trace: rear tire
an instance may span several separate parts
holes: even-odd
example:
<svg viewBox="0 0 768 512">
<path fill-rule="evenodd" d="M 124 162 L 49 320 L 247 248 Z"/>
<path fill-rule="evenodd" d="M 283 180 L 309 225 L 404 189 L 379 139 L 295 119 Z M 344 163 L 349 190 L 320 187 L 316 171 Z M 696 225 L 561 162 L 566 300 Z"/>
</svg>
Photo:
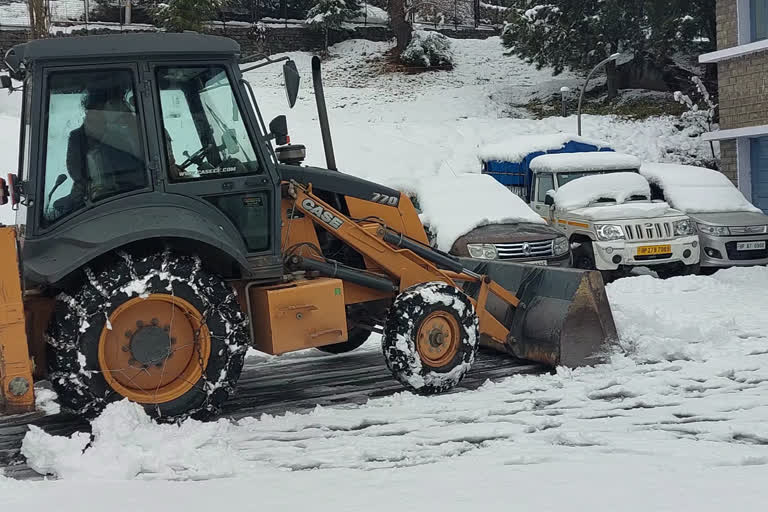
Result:
<svg viewBox="0 0 768 512">
<path fill-rule="evenodd" d="M 470 369 L 478 349 L 478 319 L 472 304 L 466 295 L 454 287 L 441 282 L 434 282 L 416 285 L 406 290 L 396 298 L 388 313 L 382 341 L 382 346 L 386 363 L 395 378 L 411 391 L 418 394 L 427 395 L 439 393 L 455 387 Z"/>
<path fill-rule="evenodd" d="M 222 403 L 230 396 L 239 377 L 248 343 L 247 319 L 241 311 L 234 291 L 220 278 L 203 269 L 199 258 L 174 255 L 165 251 L 138 260 L 127 254 L 117 255 L 96 272 L 87 267 L 83 273 L 83 283 L 79 288 L 59 295 L 48 333 L 49 371 L 51 381 L 64 407 L 87 417 L 98 414 L 108 403 L 126 398 L 141 404 L 152 417 L 168 420 L 189 417 L 203 418 L 218 412 Z"/>
<path fill-rule="evenodd" d="M 368 340 L 371 334 L 371 331 L 355 327 L 348 330 L 348 340 L 345 342 L 319 347 L 316 348 L 323 352 L 331 354 L 340 354 L 352 351 L 358 348 Z"/>
</svg>

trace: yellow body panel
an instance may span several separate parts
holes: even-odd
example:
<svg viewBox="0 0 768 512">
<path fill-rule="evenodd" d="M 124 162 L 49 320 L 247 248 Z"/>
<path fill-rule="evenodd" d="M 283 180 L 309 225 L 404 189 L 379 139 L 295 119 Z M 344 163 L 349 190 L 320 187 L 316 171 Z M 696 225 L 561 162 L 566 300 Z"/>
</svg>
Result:
<svg viewBox="0 0 768 512">
<path fill-rule="evenodd" d="M 251 288 L 251 317 L 254 324 L 254 349 L 274 355 L 346 341 L 348 336 L 344 295 L 344 283 L 338 279 L 319 278 L 311 280 L 294 282 L 289 284 Z"/>
<path fill-rule="evenodd" d="M 11 227 L 0 227 L 0 234 L 0 307 L 0 406 L 7 414 L 34 411 L 34 398 L 32 368 L 27 341 L 21 282 L 15 229 Z"/>
</svg>

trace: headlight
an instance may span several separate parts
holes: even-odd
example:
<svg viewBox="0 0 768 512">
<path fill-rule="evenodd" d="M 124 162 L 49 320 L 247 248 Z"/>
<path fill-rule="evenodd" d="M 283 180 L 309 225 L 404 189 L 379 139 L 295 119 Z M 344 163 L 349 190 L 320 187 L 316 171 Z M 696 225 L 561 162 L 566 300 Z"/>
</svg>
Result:
<svg viewBox="0 0 768 512">
<path fill-rule="evenodd" d="M 704 224 L 698 224 L 698 228 L 700 232 L 710 235 L 721 236 L 726 236 L 730 235 L 730 229 L 725 226 L 715 226 Z M 677 223 L 674 224 L 677 225 Z"/>
<path fill-rule="evenodd" d="M 491 244 L 467 244 L 467 248 L 469 253 L 472 258 L 485 259 L 497 259 L 497 251 L 495 245 Z"/>
<path fill-rule="evenodd" d="M 623 230 L 621 226 L 615 225 L 604 225 L 596 224 L 595 227 L 598 239 L 606 241 L 617 240 L 621 240 L 625 238 Z"/>
<path fill-rule="evenodd" d="M 568 253 L 569 249 L 570 249 L 568 241 L 565 237 L 557 237 L 553 242 L 553 252 L 555 256 L 559 256 Z"/>
</svg>

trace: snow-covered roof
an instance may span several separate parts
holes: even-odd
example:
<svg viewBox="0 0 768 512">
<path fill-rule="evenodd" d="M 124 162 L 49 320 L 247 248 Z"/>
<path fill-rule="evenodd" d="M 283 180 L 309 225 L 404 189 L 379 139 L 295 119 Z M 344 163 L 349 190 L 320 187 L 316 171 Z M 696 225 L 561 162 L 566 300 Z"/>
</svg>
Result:
<svg viewBox="0 0 768 512">
<path fill-rule="evenodd" d="M 530 164 L 531 170 L 538 172 L 577 172 L 638 169 L 642 162 L 636 157 L 631 155 L 613 152 L 583 152 L 581 153 L 559 153 L 542 155 L 533 159 Z"/>
<path fill-rule="evenodd" d="M 649 182 L 657 184 L 662 188 L 665 200 L 670 203 L 673 207 L 686 213 L 725 212 L 739 211 L 752 212 L 757 212 L 761 211 L 750 203 L 739 190 L 735 188 L 728 178 L 720 172 L 705 168 L 686 165 L 658 163 L 643 163 L 639 171 Z"/>
<path fill-rule="evenodd" d="M 619 204 L 623 203 L 632 196 L 643 196 L 650 199 L 650 187 L 646 179 L 639 174 L 630 172 L 618 172 L 606 174 L 598 174 L 577 178 L 561 186 L 555 194 L 555 205 L 558 209 L 569 210 L 588 207 L 600 199 L 610 199 Z"/>
<path fill-rule="evenodd" d="M 463 174 L 453 177 L 443 177 L 427 182 L 419 191 L 418 197 L 422 213 L 421 218 L 436 235 L 437 247 L 442 250 L 448 251 L 459 237 L 480 226 L 504 222 L 524 222 L 542 224 L 547 223 L 520 198 L 490 176 L 479 174 Z"/>
<path fill-rule="evenodd" d="M 504 142 L 484 145 L 479 148 L 478 157 L 483 161 L 493 161 L 520 162 L 529 154 L 541 151 L 553 151 L 561 149 L 570 141 L 594 145 L 600 148 L 610 146 L 607 142 L 601 140 L 589 139 L 569 133 L 552 133 L 550 134 L 524 135 L 515 136 Z"/>
</svg>

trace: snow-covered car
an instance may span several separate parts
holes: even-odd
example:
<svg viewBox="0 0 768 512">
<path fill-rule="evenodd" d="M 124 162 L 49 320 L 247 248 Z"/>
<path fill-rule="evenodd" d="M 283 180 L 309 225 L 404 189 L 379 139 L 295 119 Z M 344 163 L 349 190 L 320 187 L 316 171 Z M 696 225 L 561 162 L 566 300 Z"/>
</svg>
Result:
<svg viewBox="0 0 768 512">
<path fill-rule="evenodd" d="M 411 197 L 420 212 L 420 217 L 428 232 L 432 244 L 438 248 L 457 256 L 484 259 L 498 259 L 531 264 L 566 267 L 571 267 L 571 254 L 568 241 L 562 233 L 550 226 L 521 199 L 489 176 L 478 174 L 466 174 L 436 182 L 419 194 L 410 193 Z"/>
<path fill-rule="evenodd" d="M 634 267 L 649 267 L 663 277 L 697 272 L 700 255 L 699 241 L 694 222 L 684 214 L 662 201 L 652 202 L 649 182 L 639 174 L 640 161 L 634 156 L 612 152 L 542 154 L 530 162 L 533 188 L 531 192 L 532 207 L 566 235 L 573 248 L 574 267 L 602 270 L 607 278 L 625 274 Z"/>
<path fill-rule="evenodd" d="M 722 267 L 762 265 L 768 264 L 768 217 L 759 209 L 752 205 L 727 177 L 720 172 L 705 168 L 675 164 L 643 163 L 640 172 L 651 183 L 652 199 L 664 200 L 678 210 L 685 213 L 697 223 L 702 252 L 701 265 L 703 271 L 711 271 Z"/>
</svg>

